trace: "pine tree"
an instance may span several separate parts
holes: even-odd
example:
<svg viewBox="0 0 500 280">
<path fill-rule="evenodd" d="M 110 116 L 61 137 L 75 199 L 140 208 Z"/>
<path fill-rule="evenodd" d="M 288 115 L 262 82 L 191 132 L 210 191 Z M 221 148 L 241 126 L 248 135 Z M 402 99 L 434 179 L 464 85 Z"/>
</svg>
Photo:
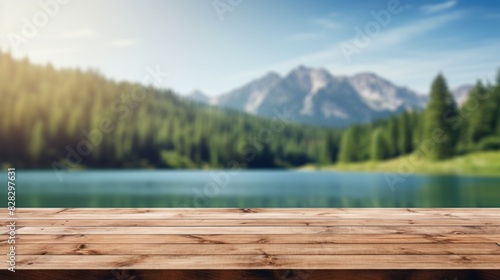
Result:
<svg viewBox="0 0 500 280">
<path fill-rule="evenodd" d="M 30 140 L 29 148 L 29 152 L 31 156 L 34 160 L 39 160 L 41 156 L 44 149 L 44 131 L 43 124 L 41 121 L 37 121 L 34 126 Z"/>
<path fill-rule="evenodd" d="M 388 153 L 390 157 L 395 157 L 399 155 L 398 140 L 399 133 L 398 130 L 398 122 L 396 118 L 392 117 L 389 121 L 387 133 L 387 137 Z"/>
<path fill-rule="evenodd" d="M 492 102 L 495 106 L 493 113 L 492 120 L 493 118 L 492 129 L 494 134 L 498 136 L 500 136 L 500 69 L 499 69 L 497 74 L 496 83 L 492 90 L 492 98 L 493 102 Z"/>
<path fill-rule="evenodd" d="M 357 143 L 358 139 L 358 128 L 354 126 L 349 128 L 342 136 L 340 147 L 339 160 L 341 162 L 353 162 L 358 160 L 358 147 Z"/>
<path fill-rule="evenodd" d="M 410 153 L 412 150 L 412 131 L 413 129 L 411 125 L 411 121 L 410 116 L 408 112 L 404 112 L 398 119 L 398 146 L 399 154 L 403 155 L 406 154 Z"/>
<path fill-rule="evenodd" d="M 318 157 L 320 166 L 321 165 L 325 165 L 331 163 L 331 149 L 334 148 L 334 147 L 330 145 L 329 141 L 329 137 L 324 137 L 326 138 L 322 141 L 323 143 L 320 148 L 318 152 L 319 152 Z"/>
<path fill-rule="evenodd" d="M 427 145 L 422 147 L 422 150 L 429 159 L 436 160 L 440 160 L 448 158 L 454 155 L 457 137 L 457 131 L 453 126 L 452 122 L 448 121 L 451 118 L 458 115 L 457 107 L 452 95 L 449 91 L 445 78 L 440 73 L 432 83 L 429 103 L 425 111 L 424 128 L 422 141 Z M 431 148 L 428 147 L 430 142 Z"/>
<path fill-rule="evenodd" d="M 412 150 L 414 150 L 418 146 L 421 141 L 422 136 L 423 132 L 424 116 L 423 112 L 419 112 L 415 111 L 411 113 L 411 125 L 413 129 L 412 130 Z"/>
<path fill-rule="evenodd" d="M 387 145 L 386 140 L 381 129 L 377 129 L 372 132 L 370 150 L 370 159 L 374 161 L 379 161 L 383 160 L 387 158 Z"/>
<path fill-rule="evenodd" d="M 335 162 L 338 160 L 339 154 L 341 135 L 338 131 L 332 132 L 334 131 L 327 133 L 326 141 L 328 146 L 329 158 L 331 162 Z"/>
<path fill-rule="evenodd" d="M 469 107 L 473 109 L 468 117 L 468 141 L 472 144 L 477 144 L 482 139 L 492 134 L 493 130 L 495 104 L 492 99 L 493 92 L 485 86 L 479 80 L 468 98 L 468 103 L 475 103 Z"/>
</svg>

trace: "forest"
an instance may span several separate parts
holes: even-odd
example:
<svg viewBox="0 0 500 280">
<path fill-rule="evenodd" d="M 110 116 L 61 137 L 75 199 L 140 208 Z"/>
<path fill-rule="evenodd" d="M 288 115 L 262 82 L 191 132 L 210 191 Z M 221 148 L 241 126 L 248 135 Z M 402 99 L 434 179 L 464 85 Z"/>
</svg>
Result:
<svg viewBox="0 0 500 280">
<path fill-rule="evenodd" d="M 400 115 L 368 124 L 353 125 L 345 130 L 302 125 L 293 122 L 293 116 L 288 115 L 285 108 L 276 108 L 276 117 L 269 119 L 232 111 L 214 108 L 187 101 L 169 90 L 127 82 L 119 82 L 108 79 L 95 70 L 57 69 L 50 65 L 35 65 L 27 59 L 15 59 L 8 53 L 0 53 L 0 95 L 2 106 L 0 113 L 0 163 L 26 168 L 52 168 L 59 169 L 82 168 L 287 168 L 311 164 L 324 165 L 339 162 L 378 161 L 413 153 L 435 160 L 439 160 L 475 151 L 500 149 L 500 72 L 494 84 L 478 81 L 465 104 L 458 107 L 449 91 L 444 76 L 438 75 L 432 83 L 429 103 L 424 111 L 408 111 Z"/>
<path fill-rule="evenodd" d="M 293 123 L 293 116 L 286 115 L 286 108 L 276 108 L 276 118 L 268 119 L 206 107 L 186 101 L 169 90 L 162 90 L 126 82 L 116 82 L 105 78 L 96 71 L 83 71 L 76 69 L 55 69 L 50 65 L 42 66 L 31 64 L 28 59 L 17 60 L 7 53 L 0 53 L 0 96 L 3 105 L 0 114 L 0 161 L 17 167 L 34 168 L 223 168 L 229 165 L 244 168 L 265 168 L 298 166 L 309 162 L 330 161 L 330 156 L 335 156 L 335 147 L 339 143 L 340 131 L 310 127 Z"/>
<path fill-rule="evenodd" d="M 352 126 L 342 134 L 338 159 L 340 162 L 379 161 L 411 154 L 431 160 L 441 160 L 468 153 L 491 150 L 500 150 L 500 71 L 494 85 L 488 84 L 478 81 L 465 102 L 462 106 L 458 106 L 450 93 L 444 76 L 439 74 L 432 83 L 430 91 L 430 100 L 424 111 L 408 111 L 403 114 L 369 124 Z"/>
</svg>

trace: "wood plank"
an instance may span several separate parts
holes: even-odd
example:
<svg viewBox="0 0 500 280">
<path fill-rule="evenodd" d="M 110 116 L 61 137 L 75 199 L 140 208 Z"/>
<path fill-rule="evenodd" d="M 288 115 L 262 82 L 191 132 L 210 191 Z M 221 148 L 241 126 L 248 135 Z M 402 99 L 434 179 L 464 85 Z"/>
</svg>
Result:
<svg viewBox="0 0 500 280">
<path fill-rule="evenodd" d="M 140 235 L 161 234 L 253 234 L 257 235 L 274 234 L 302 235 L 307 234 L 500 234 L 500 226 L 449 226 L 421 227 L 417 226 L 411 227 L 379 226 L 372 226 L 368 227 L 358 226 L 346 227 L 342 226 L 334 227 L 263 227 L 38 227 L 27 226 L 18 228 L 17 233 L 22 235 L 37 234 L 48 234 L 52 235 L 69 234 L 136 234 Z M 0 231 L 1 234 L 7 234 L 8 230 Z"/>
<path fill-rule="evenodd" d="M 342 235 L 322 234 L 300 235 L 285 235 L 281 234 L 271 235 L 261 235 L 243 234 L 239 235 L 229 234 L 213 235 L 215 234 L 193 235 L 178 234 L 176 235 L 169 235 L 151 234 L 146 237 L 144 235 L 122 234 L 90 235 L 92 234 L 64 234 L 62 235 L 18 235 L 16 238 L 20 244 L 27 243 L 46 243 L 50 244 L 63 243 L 137 243 L 139 242 L 143 244 L 150 243 L 181 244 L 326 244 L 330 243 L 347 244 L 386 243 L 411 244 L 412 243 L 450 243 L 454 244 L 459 243 L 500 243 L 500 234 L 494 234 L 487 235 L 481 234 L 465 234 L 440 235 L 422 234 L 418 235 L 402 234 L 381 234 L 374 235 L 356 234 Z M 8 241 L 0 239 L 0 244 L 4 244 Z"/>
<path fill-rule="evenodd" d="M 226 255 L 188 256 L 140 255 L 81 255 L 77 256 L 71 255 L 22 255 L 17 257 L 17 263 L 18 269 L 78 269 L 82 268 L 91 269 L 216 269 L 317 269 L 326 269 L 334 267 L 338 269 L 366 269 L 368 264 L 379 269 L 480 269 L 499 269 L 500 255 L 381 255 L 376 257 L 363 255 L 242 255 L 230 256 Z"/>
<path fill-rule="evenodd" d="M 437 244 L 322 244 L 206 244 L 188 244 L 120 243 L 116 244 L 98 243 L 47 244 L 35 243 L 21 243 L 16 248 L 16 254 L 21 255 L 125 255 L 129 254 L 140 255 L 500 255 L 500 246 L 491 242 L 487 243 Z M 4 244 L 0 246 L 0 252 L 8 252 L 8 245 Z"/>
<path fill-rule="evenodd" d="M 22 208 L 17 211 L 16 229 L 17 269 L 109 269 L 118 268 L 141 269 L 305 269 L 431 269 L 500 269 L 500 209 L 383 209 L 229 209 L 225 208 L 205 209 L 150 209 L 146 208 L 128 209 L 59 208 L 29 209 Z M 3 238 L 0 242 L 0 251 L 8 251 L 7 239 Z M 6 234 L 9 220 L 3 220 L 1 233 Z"/>
<path fill-rule="evenodd" d="M 176 226 L 195 226 L 199 227 L 206 226 L 212 227 L 213 226 L 221 227 L 234 226 L 244 227 L 259 226 L 269 226 L 273 227 L 280 226 L 378 226 L 382 225 L 387 226 L 500 226 L 500 219 L 478 219 L 474 218 L 460 219 L 453 218 L 433 219 L 327 219 L 226 219 L 132 219 L 128 220 L 122 219 L 100 219 L 84 220 L 80 219 L 76 220 L 70 219 L 21 219 L 17 219 L 17 226 L 24 226 L 45 227 L 49 226 L 62 227 L 131 227 L 142 226 L 153 227 Z M 9 221 L 0 221 L 0 226 L 7 226 Z"/>
<path fill-rule="evenodd" d="M 244 218 L 261 219 L 296 219 L 300 218 L 347 219 L 355 219 L 378 218 L 383 215 L 384 219 L 429 219 L 452 218 L 462 219 L 481 218 L 500 219 L 500 210 L 492 208 L 445 208 L 441 209 L 413 208 L 409 209 L 405 208 L 334 208 L 330 209 L 320 208 L 310 208 L 306 209 L 294 208 L 216 208 L 195 209 L 185 208 L 113 208 L 22 208 L 17 210 L 16 214 L 19 219 L 26 217 L 30 219 L 132 219 L 236 219 Z"/>
</svg>

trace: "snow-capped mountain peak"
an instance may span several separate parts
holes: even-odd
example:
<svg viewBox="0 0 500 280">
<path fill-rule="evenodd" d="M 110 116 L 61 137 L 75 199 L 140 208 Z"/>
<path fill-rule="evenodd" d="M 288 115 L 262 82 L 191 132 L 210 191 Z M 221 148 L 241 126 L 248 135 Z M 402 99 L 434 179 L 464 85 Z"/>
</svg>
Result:
<svg viewBox="0 0 500 280">
<path fill-rule="evenodd" d="M 240 110 L 249 113 L 256 114 L 258 109 L 262 102 L 266 99 L 270 89 L 272 89 L 282 79 L 279 74 L 270 71 L 268 74 L 228 93 L 220 95 L 217 99 L 217 104 L 220 106 Z"/>
<path fill-rule="evenodd" d="M 405 87 L 397 86 L 385 79 L 380 77 L 373 73 L 361 73 L 348 78 L 351 84 L 357 91 L 371 109 L 378 111 L 382 111 L 386 110 L 393 111 L 397 111 L 402 107 L 405 109 L 409 109 L 413 107 L 422 108 L 425 103 L 425 98 L 413 91 Z"/>
<path fill-rule="evenodd" d="M 354 123 L 367 122 L 397 114 L 406 110 L 423 109 L 427 101 L 427 96 L 418 94 L 410 89 L 396 85 L 374 73 L 365 72 L 351 76 L 335 76 L 323 68 L 311 68 L 303 66 L 298 66 L 283 77 L 275 73 L 271 72 L 236 89 L 211 99 L 205 103 L 214 104 L 220 107 L 229 108 L 261 116 L 274 116 L 276 110 L 285 109 L 296 116 L 295 120 L 304 123 L 327 126 L 345 126 Z M 192 94 L 196 100 L 202 100 L 201 94 Z"/>
</svg>

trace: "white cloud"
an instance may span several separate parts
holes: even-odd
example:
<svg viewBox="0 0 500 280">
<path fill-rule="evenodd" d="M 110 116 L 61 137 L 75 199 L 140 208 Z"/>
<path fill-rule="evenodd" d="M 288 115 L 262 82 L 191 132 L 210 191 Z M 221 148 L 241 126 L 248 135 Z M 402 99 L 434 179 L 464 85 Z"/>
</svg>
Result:
<svg viewBox="0 0 500 280">
<path fill-rule="evenodd" d="M 23 53 L 31 57 L 38 57 L 36 58 L 47 57 L 58 56 L 62 55 L 71 54 L 82 51 L 82 49 L 77 47 L 70 47 L 66 48 L 34 48 L 26 51 Z"/>
<path fill-rule="evenodd" d="M 341 71 L 336 74 L 350 74 L 363 71 L 372 71 L 386 76 L 395 82 L 410 86 L 421 91 L 427 87 L 429 75 L 433 75 L 439 71 L 438 67 L 446 67 L 461 57 L 460 54 L 473 54 L 477 49 L 452 55 L 451 52 L 436 52 L 432 59 L 427 59 L 418 53 L 404 59 L 404 64 L 400 59 L 394 58 L 389 50 L 397 51 L 403 48 L 408 53 L 414 51 L 410 48 L 402 47 L 402 43 L 419 40 L 418 35 L 425 34 L 434 30 L 462 17 L 462 11 L 453 13 L 429 17 L 383 31 L 377 36 L 373 38 L 372 42 L 358 55 L 363 57 L 355 63 L 347 63 L 339 47 L 340 41 L 333 43 L 331 47 L 265 66 L 261 68 L 247 71 L 238 74 L 238 78 L 253 78 L 271 70 L 284 74 L 299 65 L 303 64 L 314 67 L 326 67 L 334 71 Z M 470 65 L 478 62 L 466 61 Z M 491 58 L 491 52 L 484 56 Z M 346 41 L 353 40 L 355 35 L 353 30 L 353 37 Z M 411 80 L 407 77 L 414 77 L 416 80 Z"/>
<path fill-rule="evenodd" d="M 287 38 L 288 41 L 304 41 L 316 39 L 322 36 L 321 35 L 320 33 L 296 33 L 298 34 L 293 34 L 288 37 Z"/>
<path fill-rule="evenodd" d="M 97 35 L 95 31 L 89 28 L 83 28 L 81 29 L 80 29 L 64 32 L 60 34 L 60 37 L 65 38 L 74 39 L 81 38 L 85 38 L 94 37 Z"/>
<path fill-rule="evenodd" d="M 338 13 L 333 12 L 326 15 L 328 16 L 311 19 L 310 22 L 317 27 L 324 29 L 334 30 L 342 27 L 343 25 L 336 21 L 331 19 L 338 17 Z M 296 33 L 291 35 L 286 38 L 289 41 L 305 41 L 309 40 L 316 39 L 322 36 L 322 33 L 317 31 L 312 31 L 310 32 Z"/>
<path fill-rule="evenodd" d="M 426 14 L 431 14 L 446 10 L 453 8 L 457 3 L 457 1 L 455 0 L 451 0 L 437 4 L 424 5 L 420 8 L 422 12 L 423 12 Z"/>
<path fill-rule="evenodd" d="M 500 60 L 492 59 L 500 46 L 500 40 L 485 41 L 478 44 L 452 50 L 447 49 L 428 53 L 417 51 L 409 52 L 407 56 L 403 57 L 394 57 L 386 56 L 379 58 L 375 58 L 360 64 L 352 64 L 342 68 L 344 74 L 351 74 L 364 71 L 372 71 L 400 85 L 407 86 L 422 93 L 428 93 L 432 79 L 436 76 L 438 72 L 443 72 L 451 88 L 466 84 L 472 84 L 478 79 L 489 79 L 493 78 L 500 63 Z"/>
<path fill-rule="evenodd" d="M 115 47 L 128 47 L 134 45 L 136 45 L 138 42 L 136 40 L 132 39 L 119 39 L 121 40 L 116 40 L 109 43 L 111 45 Z"/>
<path fill-rule="evenodd" d="M 262 75 L 271 69 L 285 74 L 301 63 L 311 67 L 323 67 L 330 70 L 335 75 L 350 75 L 362 72 L 374 72 L 398 85 L 405 86 L 424 94 L 428 93 L 432 81 L 440 71 L 444 74 L 451 89 L 466 84 L 473 84 L 478 79 L 488 79 L 493 80 L 500 63 L 500 59 L 492 59 L 500 47 L 500 40 L 484 41 L 484 42 L 453 50 L 441 50 L 427 53 L 416 50 L 408 51 L 407 56 L 401 57 L 394 57 L 390 55 L 374 55 L 360 63 L 345 63 L 344 59 L 334 49 L 307 55 L 251 71 L 240 73 L 236 78 L 248 80 Z"/>
<path fill-rule="evenodd" d="M 463 14 L 460 12 L 454 12 L 454 13 L 431 17 L 422 19 L 410 24 L 399 27 L 394 28 L 380 34 L 372 43 L 373 47 L 380 47 L 384 48 L 390 45 L 396 45 L 412 39 L 417 35 L 426 33 L 432 30 L 442 26 L 450 22 L 461 18 Z M 372 46 L 367 47 L 371 48 Z"/>
<path fill-rule="evenodd" d="M 328 18 L 318 18 L 311 21 L 315 24 L 323 28 L 328 29 L 338 29 L 342 27 L 342 24 L 339 23 Z"/>
</svg>

